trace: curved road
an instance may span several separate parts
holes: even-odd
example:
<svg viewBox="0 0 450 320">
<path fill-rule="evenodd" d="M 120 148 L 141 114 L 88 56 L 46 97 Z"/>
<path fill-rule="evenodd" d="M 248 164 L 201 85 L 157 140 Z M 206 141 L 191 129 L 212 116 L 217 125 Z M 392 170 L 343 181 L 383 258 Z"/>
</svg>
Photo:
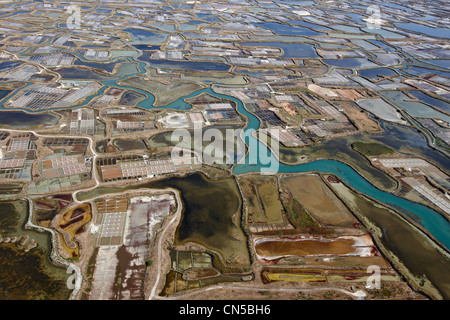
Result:
<svg viewBox="0 0 450 320">
<path fill-rule="evenodd" d="M 353 297 L 357 299 L 364 299 L 367 295 L 366 291 L 360 290 L 353 292 L 343 289 L 331 287 L 313 288 L 276 288 L 254 287 L 247 287 L 231 285 L 217 285 L 211 287 L 195 290 L 189 292 L 175 297 L 162 297 L 158 296 L 158 299 L 163 300 L 176 300 L 180 298 L 186 298 L 190 296 L 195 295 L 199 293 L 206 292 L 214 290 L 226 289 L 235 290 L 260 291 L 261 290 L 265 291 L 284 292 L 297 292 L 295 293 L 303 292 L 328 291 L 337 291 Z"/>
<path fill-rule="evenodd" d="M 157 276 L 154 284 L 150 294 L 148 300 L 151 300 L 155 298 L 157 289 L 161 278 L 162 268 L 162 254 L 163 250 L 162 246 L 165 239 L 165 235 L 169 229 L 173 224 L 180 216 L 183 208 L 181 199 L 180 195 L 180 191 L 173 189 L 169 189 L 174 192 L 176 196 L 177 206 L 177 210 L 174 217 L 168 224 L 164 229 L 161 234 L 159 239 L 157 248 L 158 252 L 158 257 Z"/>
</svg>

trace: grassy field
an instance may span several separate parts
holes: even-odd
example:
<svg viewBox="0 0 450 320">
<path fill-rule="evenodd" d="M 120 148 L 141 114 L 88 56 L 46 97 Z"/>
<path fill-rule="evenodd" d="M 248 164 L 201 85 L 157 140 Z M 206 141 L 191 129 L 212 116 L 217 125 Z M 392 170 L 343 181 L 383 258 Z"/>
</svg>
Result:
<svg viewBox="0 0 450 320">
<path fill-rule="evenodd" d="M 352 144 L 352 148 L 357 151 L 366 156 L 372 157 L 373 156 L 378 156 L 395 153 L 396 152 L 392 149 L 382 144 L 378 143 L 370 143 L 358 141 L 357 141 Z"/>
<path fill-rule="evenodd" d="M 342 227 L 352 225 L 356 220 L 352 214 L 334 194 L 322 180 L 320 176 L 310 174 L 283 178 L 282 181 L 292 194 L 315 220 L 324 225 Z"/>
<path fill-rule="evenodd" d="M 291 219 L 290 219 L 294 226 L 297 227 L 314 227 L 318 226 L 317 222 L 309 215 L 301 204 L 295 199 L 290 199 L 290 200 L 286 207 L 287 211 L 288 212 Z"/>
<path fill-rule="evenodd" d="M 343 103 L 338 106 L 343 109 L 345 114 L 359 127 L 359 129 L 370 133 L 374 132 L 378 132 L 381 130 L 377 122 L 371 118 L 370 119 L 369 113 L 365 112 L 354 106 L 350 103 Z"/>
<path fill-rule="evenodd" d="M 276 177 L 247 176 L 239 179 L 239 184 L 244 195 L 246 202 L 248 211 L 247 222 L 252 223 L 282 224 L 283 221 L 284 210 L 279 197 L 278 185 Z"/>
<path fill-rule="evenodd" d="M 97 197 L 99 197 L 106 194 L 113 193 L 120 193 L 124 192 L 128 190 L 128 188 L 106 187 L 101 187 L 85 192 L 80 192 L 77 196 L 77 200 L 79 201 L 83 201 Z"/>
</svg>

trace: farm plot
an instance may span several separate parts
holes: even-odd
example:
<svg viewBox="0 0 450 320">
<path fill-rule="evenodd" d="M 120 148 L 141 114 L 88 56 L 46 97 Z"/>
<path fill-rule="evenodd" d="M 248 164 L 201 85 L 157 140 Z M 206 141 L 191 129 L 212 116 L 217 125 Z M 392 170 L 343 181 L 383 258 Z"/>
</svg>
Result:
<svg viewBox="0 0 450 320">
<path fill-rule="evenodd" d="M 252 176 L 247 176 L 239 179 L 239 185 L 246 201 L 247 213 L 247 219 L 250 229 L 267 229 L 274 228 L 287 227 L 290 225 L 286 220 L 283 206 L 280 200 L 278 188 L 278 182 L 276 177 Z"/>
<path fill-rule="evenodd" d="M 257 256 L 263 263 L 282 258 L 286 256 L 360 256 L 365 257 L 374 255 L 378 252 L 369 236 L 353 237 L 355 236 L 343 236 L 331 239 L 319 238 L 283 239 L 259 239 L 255 241 L 255 251 Z"/>
<path fill-rule="evenodd" d="M 308 174 L 283 178 L 282 183 L 289 189 L 292 194 L 302 205 L 307 211 L 311 215 L 321 224 L 325 226 L 348 227 L 357 222 L 354 216 L 336 196 L 322 180 L 320 176 L 316 174 Z"/>
</svg>

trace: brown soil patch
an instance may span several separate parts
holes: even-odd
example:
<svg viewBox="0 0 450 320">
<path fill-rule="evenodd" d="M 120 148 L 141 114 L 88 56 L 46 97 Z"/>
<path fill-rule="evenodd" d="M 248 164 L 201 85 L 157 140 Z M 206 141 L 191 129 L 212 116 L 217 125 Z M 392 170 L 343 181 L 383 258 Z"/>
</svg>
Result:
<svg viewBox="0 0 450 320">
<path fill-rule="evenodd" d="M 183 274 L 183 279 L 186 280 L 199 280 L 214 277 L 221 275 L 220 274 L 217 270 L 209 268 L 193 268 L 186 270 Z"/>
<path fill-rule="evenodd" d="M 321 179 L 319 175 L 313 175 L 309 174 L 285 178 L 282 181 L 288 188 L 292 194 L 315 219 L 320 223 L 324 225 L 344 227 L 350 226 L 357 221 L 352 214 Z"/>
<path fill-rule="evenodd" d="M 354 247 L 351 246 L 355 243 L 352 239 L 339 239 L 330 241 L 326 240 L 272 240 L 256 243 L 255 248 L 257 254 L 266 257 L 273 257 L 290 255 L 299 256 L 318 255 L 331 254 L 335 255 L 348 254 L 354 252 Z"/>
</svg>

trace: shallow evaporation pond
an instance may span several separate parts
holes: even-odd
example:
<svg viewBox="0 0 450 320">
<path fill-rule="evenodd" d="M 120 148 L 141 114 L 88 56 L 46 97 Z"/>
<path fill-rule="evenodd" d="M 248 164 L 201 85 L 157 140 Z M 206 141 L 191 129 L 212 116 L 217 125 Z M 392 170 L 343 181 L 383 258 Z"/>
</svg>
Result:
<svg viewBox="0 0 450 320">
<path fill-rule="evenodd" d="M 169 35 L 159 32 L 154 32 L 150 30 L 141 29 L 137 28 L 129 28 L 122 31 L 127 32 L 131 35 L 131 36 L 133 44 L 160 44 L 166 40 L 168 36 Z"/>
<path fill-rule="evenodd" d="M 409 91 L 408 93 L 415 97 L 420 101 L 426 103 L 427 103 L 445 112 L 450 113 L 450 104 L 444 101 L 430 96 L 420 91 Z"/>
<path fill-rule="evenodd" d="M 265 22 L 267 23 L 262 23 L 256 24 L 257 26 L 271 30 L 277 34 L 281 35 L 300 36 L 314 36 L 325 35 L 323 34 L 305 27 L 299 26 L 292 26 L 285 24 L 278 23 L 272 22 Z"/>
<path fill-rule="evenodd" d="M 450 69 L 450 60 L 448 59 L 435 59 L 431 60 L 423 60 L 426 62 L 430 64 L 436 65 L 438 67 L 445 69 Z"/>
<path fill-rule="evenodd" d="M 119 149 L 119 151 L 125 151 L 138 150 L 142 149 L 147 150 L 147 148 L 143 140 L 126 140 L 118 139 L 113 142 L 113 145 Z"/>
<path fill-rule="evenodd" d="M 239 254 L 248 263 L 248 251 L 245 236 L 240 228 L 233 223 L 233 216 L 237 215 L 241 212 L 242 204 L 236 181 L 231 178 L 218 181 L 210 180 L 201 174 L 196 173 L 181 178 L 177 177 L 149 183 L 142 186 L 160 189 L 171 187 L 181 191 L 181 196 L 183 203 L 184 210 L 182 220 L 177 230 L 175 243 L 182 243 L 188 241 L 193 241 L 206 246 L 222 254 L 225 260 Z"/>
<path fill-rule="evenodd" d="M 23 64 L 21 63 L 23 62 L 13 61 L 6 61 L 4 62 L 0 62 L 0 72 L 5 72 L 13 69 Z"/>
<path fill-rule="evenodd" d="M 384 38 L 385 39 L 402 39 L 407 38 L 402 34 L 386 30 L 382 28 L 378 29 L 370 29 L 366 27 L 361 29 L 363 30 L 363 31 L 370 34 L 377 34 Z"/>
<path fill-rule="evenodd" d="M 342 59 L 326 59 L 322 60 L 327 64 L 332 66 L 344 68 L 349 69 L 370 68 L 378 67 L 378 65 L 364 58 L 344 58 Z"/>
<path fill-rule="evenodd" d="M 416 23 L 410 23 L 412 22 L 408 23 L 395 23 L 395 26 L 402 29 L 409 31 L 415 32 L 420 34 L 424 34 L 429 36 L 450 39 L 450 29 L 446 28 L 435 28 Z"/>
<path fill-rule="evenodd" d="M 362 30 L 360 28 L 356 27 L 349 26 L 345 25 L 333 25 L 332 28 L 336 30 L 343 31 L 349 33 L 353 33 L 355 34 L 362 33 Z"/>
<path fill-rule="evenodd" d="M 450 72 L 448 72 L 440 70 L 433 69 L 424 66 L 411 65 L 406 67 L 408 68 L 402 69 L 399 71 L 402 72 L 415 76 L 420 76 L 424 75 L 433 74 L 450 78 Z"/>
<path fill-rule="evenodd" d="M 51 113 L 31 114 L 20 111 L 0 111 L 0 125 L 7 125 L 12 128 L 19 129 L 24 129 L 40 125 L 44 125 L 51 126 L 55 125 L 60 121 L 60 116 Z"/>
<path fill-rule="evenodd" d="M 0 101 L 4 98 L 13 91 L 11 90 L 0 90 Z"/>
<path fill-rule="evenodd" d="M 364 77 L 371 79 L 378 80 L 382 78 L 382 76 L 387 77 L 398 75 L 399 74 L 392 69 L 388 68 L 375 68 L 373 69 L 366 69 L 359 71 L 359 74 Z"/>
<path fill-rule="evenodd" d="M 332 31 L 334 30 L 328 27 L 316 24 L 309 22 L 298 20 L 290 20 L 289 23 L 305 27 L 310 28 L 315 30 L 324 31 Z"/>
<path fill-rule="evenodd" d="M 144 45 L 134 45 L 134 46 L 136 49 L 145 51 L 147 50 L 151 50 L 155 51 L 156 50 L 160 50 L 161 48 L 161 46 L 155 45 L 146 45 L 142 44 Z"/>
<path fill-rule="evenodd" d="M 431 107 L 420 102 L 408 101 L 409 97 L 402 92 L 396 91 L 387 91 L 382 93 L 382 95 L 392 102 L 408 112 L 411 116 L 420 117 L 435 118 L 439 118 L 446 122 L 450 122 L 450 116 L 436 110 Z"/>
</svg>

